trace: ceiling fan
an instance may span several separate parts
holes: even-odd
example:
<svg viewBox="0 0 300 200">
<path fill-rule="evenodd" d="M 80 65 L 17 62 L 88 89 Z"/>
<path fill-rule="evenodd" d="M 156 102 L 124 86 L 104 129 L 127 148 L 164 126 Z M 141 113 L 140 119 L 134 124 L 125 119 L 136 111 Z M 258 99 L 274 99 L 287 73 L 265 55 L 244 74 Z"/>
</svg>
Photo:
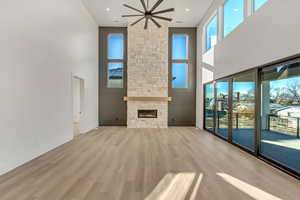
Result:
<svg viewBox="0 0 300 200">
<path fill-rule="evenodd" d="M 157 11 L 155 11 L 157 8 L 164 0 L 159 0 L 155 3 L 151 9 L 149 7 L 149 0 L 147 0 L 147 2 L 146 4 L 144 0 L 140 0 L 142 4 L 144 11 L 139 10 L 129 5 L 125 4 L 122 4 L 126 7 L 139 13 L 140 14 L 126 15 L 122 15 L 122 17 L 140 17 L 138 16 L 142 17 L 130 25 L 133 26 L 141 21 L 145 19 L 145 22 L 144 29 L 147 29 L 149 20 L 151 20 L 159 29 L 161 26 L 156 20 L 156 19 L 170 21 L 168 22 L 172 21 L 172 19 L 167 17 L 159 16 L 157 15 L 161 14 L 175 11 L 175 9 L 173 8 Z"/>
</svg>

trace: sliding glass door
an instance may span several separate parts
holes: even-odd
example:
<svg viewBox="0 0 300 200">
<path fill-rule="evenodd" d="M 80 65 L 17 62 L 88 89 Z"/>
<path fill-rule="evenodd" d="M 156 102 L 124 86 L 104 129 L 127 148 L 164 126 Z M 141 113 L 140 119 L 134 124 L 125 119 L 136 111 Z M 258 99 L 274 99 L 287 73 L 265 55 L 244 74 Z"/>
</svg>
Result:
<svg viewBox="0 0 300 200">
<path fill-rule="evenodd" d="M 221 81 L 218 81 L 216 84 L 216 133 L 220 136 L 224 138 L 228 139 L 229 135 L 229 88 L 229 80 L 225 80 Z"/>
<path fill-rule="evenodd" d="M 292 169 L 300 174 L 300 141 L 299 134 L 300 130 L 299 126 L 300 122 L 300 60 L 299 60 L 262 69 L 261 75 L 262 79 L 261 88 L 262 93 L 261 98 L 261 130 L 260 153 L 264 156 Z"/>
<path fill-rule="evenodd" d="M 233 125 L 232 134 L 232 138 L 233 142 L 250 150 L 253 151 L 255 150 L 254 144 L 255 138 L 255 94 L 256 82 L 255 73 L 251 72 L 252 73 L 248 73 L 236 76 L 233 78 L 233 82 L 232 111 L 232 127 Z"/>
<path fill-rule="evenodd" d="M 227 77 L 205 85 L 204 90 L 205 107 L 204 112 L 205 124 L 204 128 L 209 131 L 233 144 L 237 145 L 259 157 L 269 161 L 300 177 L 300 58 L 286 62 L 241 73 Z"/>
<path fill-rule="evenodd" d="M 205 85 L 205 129 L 214 132 L 218 135 L 238 145 L 253 151 L 255 150 L 255 111 L 256 75 L 256 71 L 250 71 L 233 76 L 229 78 L 218 81 L 215 84 L 211 83 Z"/>
</svg>

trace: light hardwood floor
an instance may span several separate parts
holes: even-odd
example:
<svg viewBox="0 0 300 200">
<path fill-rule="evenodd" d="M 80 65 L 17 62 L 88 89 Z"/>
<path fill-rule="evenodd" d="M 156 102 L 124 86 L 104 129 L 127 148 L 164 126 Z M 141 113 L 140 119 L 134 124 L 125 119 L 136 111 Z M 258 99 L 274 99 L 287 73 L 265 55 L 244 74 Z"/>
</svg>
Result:
<svg viewBox="0 0 300 200">
<path fill-rule="evenodd" d="M 108 200 L 113 199 L 120 200 L 199 200 L 246 200 L 250 199 L 269 200 L 285 199 L 290 200 L 300 200 L 300 182 L 231 145 L 208 133 L 194 128 L 144 129 L 127 129 L 123 127 L 105 127 L 85 135 L 80 136 L 74 140 L 22 166 L 11 172 L 0 177 L 0 200 Z"/>
</svg>

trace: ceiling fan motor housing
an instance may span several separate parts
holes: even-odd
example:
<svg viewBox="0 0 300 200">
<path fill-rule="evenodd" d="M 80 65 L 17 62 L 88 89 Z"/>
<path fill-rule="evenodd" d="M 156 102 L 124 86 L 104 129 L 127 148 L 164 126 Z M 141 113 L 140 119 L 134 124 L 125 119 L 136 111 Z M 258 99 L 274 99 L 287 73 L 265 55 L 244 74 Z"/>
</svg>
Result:
<svg viewBox="0 0 300 200">
<path fill-rule="evenodd" d="M 162 10 L 154 12 L 157 8 L 164 0 L 158 0 L 149 11 L 148 8 L 149 3 L 147 0 L 147 5 L 146 5 L 144 0 L 140 0 L 144 9 L 144 11 L 138 10 L 138 9 L 133 7 L 126 4 L 124 4 L 124 6 L 139 13 L 140 14 L 126 15 L 121 16 L 124 17 L 135 17 L 139 16 L 142 17 L 130 25 L 132 26 L 138 23 L 144 19 L 145 19 L 145 24 L 144 29 L 147 29 L 148 27 L 148 22 L 149 20 L 153 22 L 159 29 L 161 26 L 156 20 L 156 19 L 168 21 L 172 21 L 172 19 L 167 17 L 159 16 L 157 15 L 161 14 L 175 11 L 175 9 L 173 8 Z"/>
</svg>

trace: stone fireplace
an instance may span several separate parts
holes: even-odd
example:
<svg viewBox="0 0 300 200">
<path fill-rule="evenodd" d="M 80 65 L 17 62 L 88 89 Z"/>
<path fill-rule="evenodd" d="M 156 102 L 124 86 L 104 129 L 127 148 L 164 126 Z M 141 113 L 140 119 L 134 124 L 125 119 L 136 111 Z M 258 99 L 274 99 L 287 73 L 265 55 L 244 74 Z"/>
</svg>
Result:
<svg viewBox="0 0 300 200">
<path fill-rule="evenodd" d="M 167 128 L 168 124 L 168 99 L 168 74 L 168 27 L 166 23 L 159 29 L 150 22 L 148 29 L 144 30 L 144 24 L 142 23 L 133 26 L 128 26 L 128 63 L 127 70 L 128 76 L 127 121 L 128 128 Z M 154 118 L 139 117 L 139 110 L 157 110 L 156 117 Z"/>
</svg>

